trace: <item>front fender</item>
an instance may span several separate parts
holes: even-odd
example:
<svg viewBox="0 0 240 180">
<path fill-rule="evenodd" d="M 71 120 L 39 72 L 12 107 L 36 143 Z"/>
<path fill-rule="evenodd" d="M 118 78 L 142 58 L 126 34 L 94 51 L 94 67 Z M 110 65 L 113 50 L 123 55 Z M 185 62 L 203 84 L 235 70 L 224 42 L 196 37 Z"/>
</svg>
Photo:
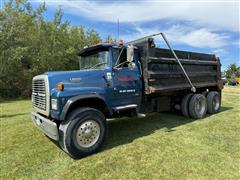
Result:
<svg viewBox="0 0 240 180">
<path fill-rule="evenodd" d="M 52 110 L 51 108 L 51 117 L 57 120 L 64 120 L 69 109 L 74 103 L 75 102 L 84 99 L 93 98 L 97 98 L 103 101 L 106 105 L 108 110 L 111 109 L 108 105 L 108 101 L 106 96 L 107 92 L 106 93 L 106 88 L 98 87 L 74 87 L 64 86 L 64 90 L 63 91 L 59 91 L 55 88 L 51 90 L 51 98 L 57 98 L 59 103 L 58 104 L 58 111 Z"/>
<path fill-rule="evenodd" d="M 110 108 L 109 107 L 108 103 L 107 103 L 105 98 L 100 95 L 96 94 L 89 94 L 87 95 L 80 95 L 72 97 L 69 99 L 68 100 L 64 106 L 61 113 L 60 118 L 60 120 L 65 120 L 68 112 L 71 107 L 75 102 L 86 99 L 96 98 L 101 100 L 105 103 L 110 114 L 112 114 L 112 109 Z"/>
</svg>

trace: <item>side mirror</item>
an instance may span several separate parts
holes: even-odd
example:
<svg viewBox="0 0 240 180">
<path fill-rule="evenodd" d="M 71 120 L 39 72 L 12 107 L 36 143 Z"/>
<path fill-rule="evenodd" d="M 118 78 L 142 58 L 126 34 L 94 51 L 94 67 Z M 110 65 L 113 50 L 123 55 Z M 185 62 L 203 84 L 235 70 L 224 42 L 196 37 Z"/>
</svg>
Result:
<svg viewBox="0 0 240 180">
<path fill-rule="evenodd" d="M 131 62 L 129 63 L 133 62 L 134 53 L 134 49 L 133 45 L 129 45 L 127 48 L 127 62 Z"/>
</svg>

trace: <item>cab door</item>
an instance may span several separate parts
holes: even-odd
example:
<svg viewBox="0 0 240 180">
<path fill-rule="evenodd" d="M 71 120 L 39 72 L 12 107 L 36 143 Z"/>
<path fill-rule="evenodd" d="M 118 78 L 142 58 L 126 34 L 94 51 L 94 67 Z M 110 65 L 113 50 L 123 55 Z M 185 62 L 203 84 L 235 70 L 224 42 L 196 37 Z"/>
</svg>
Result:
<svg viewBox="0 0 240 180">
<path fill-rule="evenodd" d="M 120 55 L 119 62 L 114 61 L 116 63 L 113 68 L 112 74 L 113 82 L 113 89 L 112 98 L 113 106 L 118 107 L 116 106 L 130 105 L 134 104 L 139 105 L 139 104 L 141 100 L 142 93 L 141 95 L 142 89 L 141 74 L 138 65 L 137 57 L 133 56 L 135 57 L 133 63 L 131 63 L 131 64 L 127 62 L 127 56 L 126 47 L 122 52 L 118 49 L 113 49 L 113 55 L 115 55 L 115 58 L 118 57 L 118 53 L 122 53 Z"/>
</svg>

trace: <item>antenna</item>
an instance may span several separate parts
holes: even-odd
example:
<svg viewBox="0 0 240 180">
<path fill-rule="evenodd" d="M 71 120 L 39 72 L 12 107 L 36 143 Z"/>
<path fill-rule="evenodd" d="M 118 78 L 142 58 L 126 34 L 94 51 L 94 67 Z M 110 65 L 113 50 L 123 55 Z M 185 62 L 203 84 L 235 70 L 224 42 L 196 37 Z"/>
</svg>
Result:
<svg viewBox="0 0 240 180">
<path fill-rule="evenodd" d="M 119 17 L 117 20 L 117 31 L 118 41 L 119 43 Z"/>
</svg>

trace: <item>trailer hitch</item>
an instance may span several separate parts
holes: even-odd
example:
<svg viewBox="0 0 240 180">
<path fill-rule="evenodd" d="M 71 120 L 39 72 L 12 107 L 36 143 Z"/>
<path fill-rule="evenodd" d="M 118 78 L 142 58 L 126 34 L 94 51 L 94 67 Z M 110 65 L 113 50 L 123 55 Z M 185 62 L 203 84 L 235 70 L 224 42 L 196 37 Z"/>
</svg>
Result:
<svg viewBox="0 0 240 180">
<path fill-rule="evenodd" d="M 149 38 L 156 36 L 161 35 L 163 39 L 167 45 L 168 47 L 171 51 L 174 57 L 178 63 L 183 72 L 191 87 L 191 91 L 194 92 L 196 92 L 196 88 L 195 87 L 192 83 L 189 77 L 181 63 L 175 52 L 170 45 L 165 35 L 163 34 L 165 33 L 160 32 L 160 33 L 149 35 L 151 36 L 147 36 L 133 41 L 131 41 L 126 44 L 130 44 L 134 42 L 136 43 L 136 41 L 139 41 L 144 39 Z"/>
</svg>

